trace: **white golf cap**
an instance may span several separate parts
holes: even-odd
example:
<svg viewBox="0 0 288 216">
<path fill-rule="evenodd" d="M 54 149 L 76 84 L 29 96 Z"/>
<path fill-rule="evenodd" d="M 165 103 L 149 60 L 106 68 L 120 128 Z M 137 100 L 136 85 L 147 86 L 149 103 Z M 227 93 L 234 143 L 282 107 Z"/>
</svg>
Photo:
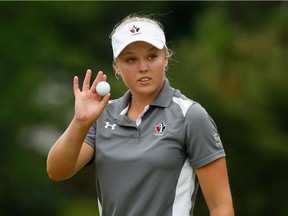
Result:
<svg viewBox="0 0 288 216">
<path fill-rule="evenodd" d="M 143 41 L 148 43 L 154 46 L 159 49 L 163 49 L 166 43 L 166 41 L 165 36 L 163 30 L 156 25 L 152 23 L 140 21 L 135 21 L 137 22 L 133 22 L 126 24 L 116 31 L 112 36 L 112 44 L 113 54 L 114 58 L 117 58 L 124 48 L 130 44 L 137 41 Z"/>
</svg>

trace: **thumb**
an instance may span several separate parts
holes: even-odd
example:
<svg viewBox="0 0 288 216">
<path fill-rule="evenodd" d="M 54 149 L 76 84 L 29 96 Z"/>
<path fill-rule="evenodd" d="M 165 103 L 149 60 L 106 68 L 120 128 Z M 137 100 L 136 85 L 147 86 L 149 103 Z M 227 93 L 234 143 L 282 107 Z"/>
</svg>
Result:
<svg viewBox="0 0 288 216">
<path fill-rule="evenodd" d="M 108 104 L 111 93 L 109 93 L 105 95 L 102 99 L 99 105 L 100 105 L 100 109 L 104 110 L 107 105 Z"/>
</svg>

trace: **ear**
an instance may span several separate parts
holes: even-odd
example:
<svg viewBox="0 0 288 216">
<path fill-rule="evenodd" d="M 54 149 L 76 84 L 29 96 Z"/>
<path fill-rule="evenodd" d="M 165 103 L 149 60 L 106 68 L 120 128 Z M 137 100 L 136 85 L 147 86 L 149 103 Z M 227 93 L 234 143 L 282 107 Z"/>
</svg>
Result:
<svg viewBox="0 0 288 216">
<path fill-rule="evenodd" d="M 165 68 L 167 68 L 169 61 L 169 59 L 166 55 L 165 60 L 165 64 L 164 62 Z"/>
<path fill-rule="evenodd" d="M 114 66 L 114 70 L 117 75 L 121 75 L 121 74 L 118 64 L 115 64 Z"/>
<path fill-rule="evenodd" d="M 120 75 L 120 70 L 118 64 L 115 62 L 113 62 L 113 66 L 114 70 L 117 75 Z"/>
</svg>

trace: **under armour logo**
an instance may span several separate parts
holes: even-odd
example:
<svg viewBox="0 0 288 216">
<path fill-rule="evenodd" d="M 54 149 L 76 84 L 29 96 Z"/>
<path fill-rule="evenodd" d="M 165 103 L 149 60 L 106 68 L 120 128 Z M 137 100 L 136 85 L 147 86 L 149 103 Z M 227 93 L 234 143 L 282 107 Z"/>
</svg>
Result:
<svg viewBox="0 0 288 216">
<path fill-rule="evenodd" d="M 115 130 L 116 124 L 111 124 L 111 123 L 107 121 L 105 126 L 106 130 L 108 127 L 111 127 L 111 130 Z"/>
</svg>

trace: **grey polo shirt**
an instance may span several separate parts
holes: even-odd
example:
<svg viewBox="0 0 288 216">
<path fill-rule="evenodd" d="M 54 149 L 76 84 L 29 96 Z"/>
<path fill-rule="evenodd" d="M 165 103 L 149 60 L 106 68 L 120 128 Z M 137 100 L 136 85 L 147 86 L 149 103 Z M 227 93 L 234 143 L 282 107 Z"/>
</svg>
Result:
<svg viewBox="0 0 288 216">
<path fill-rule="evenodd" d="M 226 155 L 224 151 L 215 123 L 205 110 L 199 103 L 192 101 L 170 86 L 166 78 L 164 85 L 158 96 L 144 111 L 136 123 L 130 120 L 125 114 L 131 98 L 130 90 L 124 96 L 109 103 L 103 113 L 97 121 L 90 129 L 85 141 L 95 149 L 96 181 L 100 215 L 105 216 L 192 216 L 197 189 L 199 184 L 194 170 Z"/>
</svg>

